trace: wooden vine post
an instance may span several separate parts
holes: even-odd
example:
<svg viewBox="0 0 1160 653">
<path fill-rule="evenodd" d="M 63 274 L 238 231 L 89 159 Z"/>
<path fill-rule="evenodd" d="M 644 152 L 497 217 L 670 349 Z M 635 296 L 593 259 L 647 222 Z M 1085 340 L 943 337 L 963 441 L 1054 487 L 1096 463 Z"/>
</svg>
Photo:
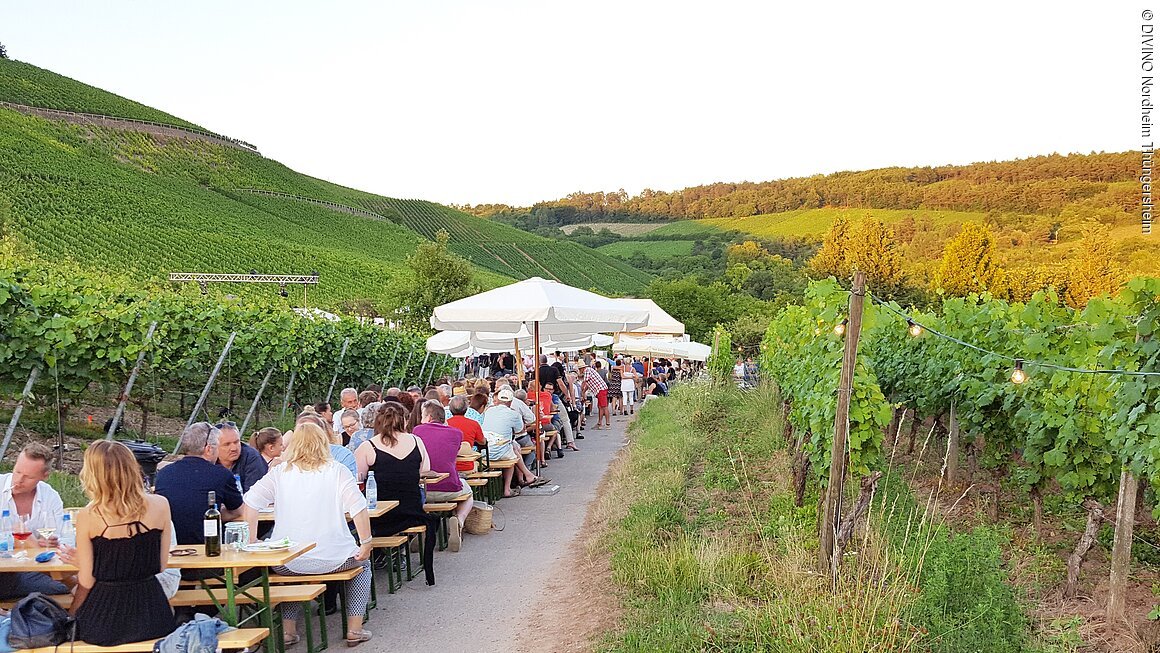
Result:
<svg viewBox="0 0 1160 653">
<path fill-rule="evenodd" d="M 960 428 L 957 416 L 955 403 L 953 400 L 949 409 L 948 426 L 948 443 L 943 475 L 947 486 L 953 489 L 956 485 L 959 458 Z"/>
<path fill-rule="evenodd" d="M 836 531 L 842 506 L 842 487 L 846 470 L 846 454 L 849 425 L 849 411 L 865 295 L 865 272 L 855 271 L 850 296 L 843 356 L 837 395 L 837 402 L 831 451 L 829 475 L 825 496 L 820 533 L 820 568 L 823 573 L 830 573 L 835 582 L 840 561 L 835 555 L 838 551 Z"/>
<path fill-rule="evenodd" d="M 1108 601 L 1106 618 L 1109 630 L 1113 630 L 1126 620 L 1126 598 L 1129 573 L 1138 488 L 1138 479 L 1125 467 L 1121 473 L 1112 551 Z M 1138 343 L 1142 338 L 1138 335 L 1136 339 Z"/>
<path fill-rule="evenodd" d="M 1113 629 L 1125 620 L 1126 595 L 1130 569 L 1131 547 L 1133 536 L 1138 479 L 1128 470 L 1124 469 L 1121 474 L 1112 552 L 1107 619 L 1109 629 Z"/>
</svg>

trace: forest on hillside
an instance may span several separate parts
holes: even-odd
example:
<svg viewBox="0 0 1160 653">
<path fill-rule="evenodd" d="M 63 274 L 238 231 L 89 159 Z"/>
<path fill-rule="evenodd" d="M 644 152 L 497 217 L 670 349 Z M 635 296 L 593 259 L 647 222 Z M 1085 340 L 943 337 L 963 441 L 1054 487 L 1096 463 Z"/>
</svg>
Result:
<svg viewBox="0 0 1160 653">
<path fill-rule="evenodd" d="M 525 207 L 490 204 L 459 207 L 473 214 L 494 218 L 528 230 L 589 222 L 643 221 L 721 217 L 742 217 L 813 208 L 832 207 L 879 209 L 920 209 L 1058 215 L 1070 204 L 1084 200 L 1103 208 L 1128 211 L 1138 203 L 1134 188 L 1113 184 L 1134 180 L 1138 172 L 1138 153 L 1122 152 L 1039 156 L 1011 161 L 855 171 L 760 182 L 714 183 L 668 192 L 647 189 L 631 197 L 623 189 L 611 192 L 576 192 L 565 197 Z"/>
</svg>

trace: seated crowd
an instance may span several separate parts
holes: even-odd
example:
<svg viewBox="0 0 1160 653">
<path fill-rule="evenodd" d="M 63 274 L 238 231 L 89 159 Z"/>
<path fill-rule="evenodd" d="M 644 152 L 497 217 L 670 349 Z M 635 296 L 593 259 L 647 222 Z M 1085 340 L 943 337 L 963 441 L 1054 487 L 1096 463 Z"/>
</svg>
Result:
<svg viewBox="0 0 1160 653">
<path fill-rule="evenodd" d="M 510 354 L 469 361 L 464 369 L 473 375 L 424 387 L 342 389 L 337 411 L 324 401 L 304 408 L 289 431 L 261 427 L 244 442 L 239 427 L 231 421 L 193 423 L 180 434 L 176 460 L 160 465 L 151 494 L 143 487 L 141 470 L 130 448 L 117 441 L 96 441 L 85 450 L 80 479 L 89 503 L 75 512 L 75 543 L 37 536 L 39 547 L 56 547 L 62 561 L 76 565 L 76 575 L 55 578 L 43 573 L 0 573 L 0 599 L 17 599 L 36 591 L 50 596 L 73 592 L 70 611 L 77 617 L 77 640 L 108 646 L 163 637 L 193 614 L 174 613 L 169 604 L 182 580 L 197 580 L 216 570 L 167 569 L 171 548 L 205 544 L 204 520 L 209 501 L 214 501 L 223 521 L 246 521 L 252 540 L 262 536 L 316 544 L 309 552 L 271 571 L 284 575 L 312 575 L 359 570 L 345 585 L 346 643 L 353 646 L 372 638 L 362 625 L 371 591 L 372 568 L 393 564 L 390 558 L 372 549 L 372 537 L 396 535 L 419 526 L 425 532 L 421 557 L 426 583 L 435 584 L 433 557 L 439 520 L 424 509 L 425 503 L 455 503 L 454 512 L 446 519 L 446 547 L 457 553 L 464 544 L 464 526 L 475 504 L 468 480 L 480 467 L 480 458 L 502 470 L 502 497 L 548 482 L 541 475 L 552 453 L 577 452 L 589 414 L 596 414 L 595 429 L 611 428 L 611 408 L 624 416 L 633 412 L 638 399 L 666 394 L 670 362 L 656 360 L 650 369 L 627 357 L 611 360 L 590 354 L 570 359 L 558 354 L 525 361 L 521 377 L 510 368 L 516 361 Z M 1 475 L 0 508 L 33 531 L 52 532 L 66 512 L 59 494 L 46 482 L 52 470 L 54 451 L 35 442 L 22 449 L 11 473 Z M 284 643 L 297 644 L 301 603 L 281 604 Z M 365 488 L 373 474 L 377 502 L 398 502 L 372 517 Z M 278 510 L 272 528 L 258 517 L 273 506 Z"/>
</svg>

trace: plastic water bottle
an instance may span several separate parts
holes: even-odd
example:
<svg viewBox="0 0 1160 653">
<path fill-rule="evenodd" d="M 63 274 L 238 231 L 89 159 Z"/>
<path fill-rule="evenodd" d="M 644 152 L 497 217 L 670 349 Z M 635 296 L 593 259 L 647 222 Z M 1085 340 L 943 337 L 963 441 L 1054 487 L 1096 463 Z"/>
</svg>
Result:
<svg viewBox="0 0 1160 653">
<path fill-rule="evenodd" d="M 58 540 L 60 545 L 66 545 L 75 548 L 76 544 L 76 533 L 75 526 L 72 522 L 70 513 L 63 514 Z"/>
<path fill-rule="evenodd" d="M 365 486 L 365 491 L 369 510 L 377 509 L 377 483 L 375 479 L 373 471 L 369 471 L 368 474 Z"/>
<path fill-rule="evenodd" d="M 239 475 L 235 474 L 234 478 L 237 489 L 239 493 L 244 495 L 244 492 L 242 488 L 242 483 Z"/>
<path fill-rule="evenodd" d="M 4 510 L 0 515 L 0 557 L 11 557 L 15 544 L 12 528 L 10 510 Z"/>
</svg>

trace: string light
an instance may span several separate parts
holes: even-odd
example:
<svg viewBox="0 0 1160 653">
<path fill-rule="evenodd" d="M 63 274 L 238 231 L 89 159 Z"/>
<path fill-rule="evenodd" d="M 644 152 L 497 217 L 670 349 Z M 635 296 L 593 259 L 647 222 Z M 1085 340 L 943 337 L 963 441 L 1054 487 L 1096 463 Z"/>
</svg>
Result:
<svg viewBox="0 0 1160 653">
<path fill-rule="evenodd" d="M 915 322 L 911 318 L 907 318 L 908 330 L 909 334 L 913 337 L 917 337 L 921 335 L 924 331 L 923 327 Z"/>
<path fill-rule="evenodd" d="M 846 331 L 846 327 L 848 323 L 848 319 L 844 318 L 840 323 L 836 324 L 833 330 L 835 334 L 839 336 L 843 336 Z"/>
<path fill-rule="evenodd" d="M 916 326 L 920 333 L 927 331 L 938 337 L 990 356 L 1015 362 L 1015 369 L 1012 374 L 1012 383 L 1023 383 L 1027 378 L 1027 373 L 1021 369 L 1025 359 L 1004 354 L 983 348 L 952 336 L 940 332 L 916 321 L 908 315 L 892 307 L 886 302 L 872 293 L 868 293 L 874 303 L 903 319 L 907 322 L 909 332 L 913 335 Z M 1135 371 L 1116 368 L 1101 368 L 1091 369 L 1070 367 L 1029 360 L 1029 364 L 1045 369 L 1075 373 L 1092 374 L 1108 374 L 1143 377 L 1160 377 L 1160 371 Z M 1020 380 L 1014 380 L 1018 373 Z"/>
<path fill-rule="evenodd" d="M 1014 367 L 1010 378 L 1011 382 L 1017 385 L 1024 383 L 1027 379 L 1027 375 L 1023 368 L 1023 359 L 1017 358 L 1014 363 Z"/>
</svg>

